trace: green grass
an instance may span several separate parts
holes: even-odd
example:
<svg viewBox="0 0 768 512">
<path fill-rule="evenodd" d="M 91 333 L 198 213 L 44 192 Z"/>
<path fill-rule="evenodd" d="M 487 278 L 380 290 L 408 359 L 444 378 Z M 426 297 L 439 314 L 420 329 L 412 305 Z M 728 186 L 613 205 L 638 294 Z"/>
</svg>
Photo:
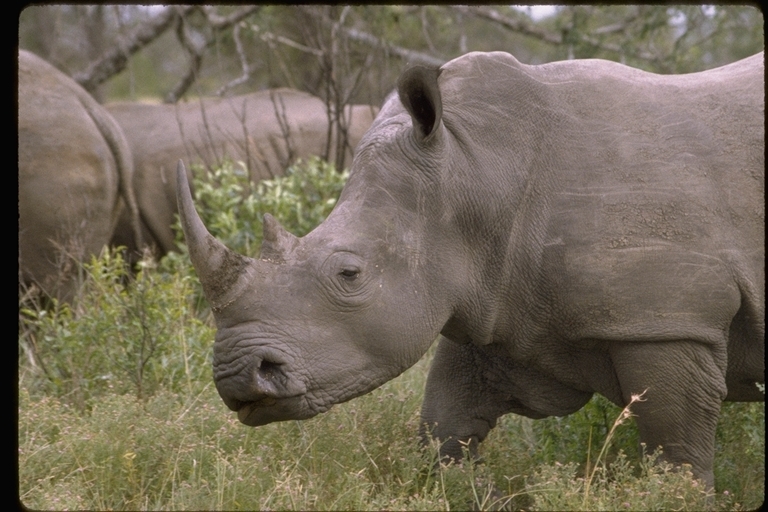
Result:
<svg viewBox="0 0 768 512">
<path fill-rule="evenodd" d="M 407 372 L 368 395 L 338 406 L 312 420 L 283 422 L 253 429 L 240 424 L 219 398 L 211 380 L 210 356 L 215 328 L 183 250 L 156 264 L 145 260 L 137 276 L 128 276 L 118 252 L 105 253 L 85 267 L 86 280 L 76 303 L 43 309 L 27 303 L 20 307 L 19 340 L 19 494 L 23 504 L 31 509 L 140 510 L 281 510 L 426 510 L 489 509 L 500 499 L 514 509 L 547 510 L 646 510 L 754 509 L 764 501 L 764 403 L 724 405 L 717 436 L 715 496 L 709 496 L 689 474 L 656 464 L 639 454 L 636 427 L 631 419 L 614 426 L 622 411 L 599 396 L 574 415 L 535 421 L 513 415 L 504 416 L 480 448 L 485 463 L 435 467 L 436 446 L 421 450 L 417 437 L 419 410 L 432 350 Z M 233 166 L 196 180 L 202 216 L 214 232 L 238 250 L 254 255 L 259 243 L 262 212 L 271 210 L 290 231 L 302 235 L 329 213 L 345 177 L 316 161 L 296 166 L 286 177 L 251 188 Z"/>
<path fill-rule="evenodd" d="M 534 448 L 523 453 L 502 443 L 503 437 L 515 435 L 524 439 L 527 420 L 508 416 L 503 429 L 494 431 L 481 451 L 488 462 L 481 466 L 446 467 L 433 474 L 429 471 L 435 455 L 419 451 L 416 435 L 419 406 L 429 358 L 425 357 L 416 367 L 367 396 L 335 407 L 326 414 L 304 422 L 284 422 L 254 429 L 241 425 L 222 403 L 210 382 L 193 396 L 163 390 L 143 400 L 132 394 L 106 393 L 91 401 L 87 412 L 81 412 L 61 398 L 46 396 L 33 400 L 25 389 L 21 389 L 19 419 L 20 475 L 22 503 L 34 509 L 204 510 L 292 509 L 301 510 L 437 510 L 462 509 L 476 502 L 489 504 L 490 482 L 504 495 L 515 495 L 513 504 L 537 510 L 623 509 L 634 510 L 698 510 L 707 504 L 706 496 L 689 475 L 644 463 L 640 475 L 620 452 L 608 470 L 598 471 L 587 498 L 584 494 L 584 480 L 577 462 L 586 447 L 572 446 L 552 463 L 540 462 L 554 454 Z M 755 508 L 762 502 L 763 484 L 757 473 L 750 488 L 717 491 L 717 509 Z M 728 438 L 726 448 L 734 452 L 731 457 L 718 455 L 718 462 L 745 465 L 739 454 L 741 440 Z M 540 434 L 557 436 L 558 424 L 543 419 Z M 761 465 L 755 460 L 751 470 L 760 473 Z M 735 418 L 726 416 L 726 425 Z"/>
</svg>

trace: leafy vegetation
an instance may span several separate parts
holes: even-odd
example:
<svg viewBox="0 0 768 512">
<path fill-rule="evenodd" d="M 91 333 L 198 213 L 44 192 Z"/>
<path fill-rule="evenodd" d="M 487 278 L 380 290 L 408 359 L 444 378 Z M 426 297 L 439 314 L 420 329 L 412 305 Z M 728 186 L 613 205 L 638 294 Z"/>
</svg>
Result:
<svg viewBox="0 0 768 512">
<path fill-rule="evenodd" d="M 551 510 L 698 510 L 705 507 L 726 510 L 753 509 L 764 501 L 764 404 L 725 404 L 717 434 L 716 489 L 713 498 L 685 471 L 673 471 L 638 453 L 636 428 L 621 410 L 599 396 L 574 415 L 535 421 L 513 415 L 504 416 L 480 448 L 485 464 L 436 466 L 436 445 L 421 449 L 416 435 L 423 390 L 432 351 L 407 372 L 368 395 L 340 405 L 312 420 L 272 424 L 254 429 L 240 424 L 218 397 L 211 378 L 210 361 L 214 327 L 183 249 L 157 264 L 144 260 L 135 276 L 127 272 L 118 251 L 105 252 L 84 267 L 86 278 L 76 303 L 43 309 L 26 304 L 19 308 L 19 493 L 22 503 L 31 509 L 132 510 L 230 510 L 283 509 L 316 510 L 422 510 L 489 509 L 505 503 L 514 509 Z M 212 231 L 234 249 L 253 255 L 258 251 L 262 213 L 270 211 L 294 234 L 306 233 L 329 213 L 347 176 L 316 160 L 294 166 L 284 177 L 252 186 L 233 163 L 209 175 L 199 170 L 195 183 L 198 210 Z"/>
<path fill-rule="evenodd" d="M 198 178 L 195 182 L 196 203 L 202 219 L 209 231 L 231 249 L 253 257 L 257 255 L 261 242 L 261 225 L 264 213 L 270 213 L 297 237 L 308 233 L 331 212 L 348 177 L 348 172 L 338 173 L 332 165 L 318 158 L 312 158 L 288 168 L 283 177 L 254 184 L 248 181 L 245 166 L 230 162 L 209 174 L 199 168 L 195 170 Z"/>
</svg>

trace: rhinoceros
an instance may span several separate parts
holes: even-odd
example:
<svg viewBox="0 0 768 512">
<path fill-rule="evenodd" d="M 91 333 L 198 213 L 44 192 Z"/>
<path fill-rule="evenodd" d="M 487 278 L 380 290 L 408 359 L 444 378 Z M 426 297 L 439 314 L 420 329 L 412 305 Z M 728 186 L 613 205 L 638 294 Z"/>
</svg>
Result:
<svg viewBox="0 0 768 512">
<path fill-rule="evenodd" d="M 764 401 L 756 383 L 764 383 L 764 69 L 762 53 L 712 71 L 665 77 L 604 60 L 578 60 L 526 66 L 505 52 L 469 53 L 436 69 L 416 67 L 405 72 L 356 150 L 349 179 L 331 215 L 302 239 L 289 234 L 270 215 L 264 215 L 264 240 L 258 260 L 232 252 L 210 235 L 196 213 L 183 170 L 178 173 L 180 214 L 192 261 L 214 313 L 217 329 L 213 352 L 214 381 L 221 398 L 246 426 L 309 417 L 370 391 L 413 365 L 441 333 L 428 378 L 421 415 L 422 434 L 440 439 L 444 456 L 461 459 L 463 443 L 473 454 L 501 415 L 512 412 L 534 418 L 566 415 L 580 409 L 597 392 L 622 407 L 644 392 L 644 401 L 633 404 L 641 440 L 674 464 L 690 463 L 696 476 L 712 486 L 715 430 L 722 401 Z"/>
<path fill-rule="evenodd" d="M 85 90 L 62 72 L 32 53 L 20 49 L 18 58 L 19 256 L 20 280 L 24 283 L 36 283 L 46 294 L 65 300 L 72 299 L 76 284 L 74 279 L 77 263 L 100 251 L 111 238 L 119 215 L 125 211 L 127 238 L 140 237 L 137 203 L 133 191 L 133 162 L 130 149 L 118 124 Z"/>
<path fill-rule="evenodd" d="M 176 247 L 172 228 L 177 211 L 174 173 L 177 159 L 182 156 L 189 162 L 201 164 L 209 168 L 221 163 L 225 158 L 246 163 L 254 181 L 282 175 L 286 167 L 298 158 L 327 155 L 330 161 L 335 160 L 337 140 L 330 132 L 326 105 L 321 99 L 306 93 L 289 89 L 276 89 L 228 98 L 208 98 L 174 105 L 127 102 L 106 104 L 106 108 L 122 127 L 133 152 L 135 163 L 134 186 L 141 211 L 144 241 L 155 248 L 156 255 L 161 256 Z M 351 105 L 344 110 L 347 130 L 346 162 L 351 161 L 351 151 L 370 126 L 377 109 L 366 105 Z M 136 248 L 131 242 L 128 219 L 124 215 L 116 230 L 112 245 L 125 245 L 132 254 Z"/>
</svg>

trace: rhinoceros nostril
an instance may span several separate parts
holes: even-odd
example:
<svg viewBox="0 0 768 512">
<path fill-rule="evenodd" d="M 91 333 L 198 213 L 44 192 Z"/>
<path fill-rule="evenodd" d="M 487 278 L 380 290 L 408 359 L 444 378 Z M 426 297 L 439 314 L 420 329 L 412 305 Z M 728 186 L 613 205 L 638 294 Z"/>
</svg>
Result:
<svg viewBox="0 0 768 512">
<path fill-rule="evenodd" d="M 262 360 L 259 366 L 255 368 L 252 382 L 253 386 L 252 390 L 255 394 L 263 396 L 278 396 L 282 394 L 286 379 L 285 374 L 280 364 L 265 360 Z"/>
<path fill-rule="evenodd" d="M 266 379 L 270 380 L 276 378 L 279 374 L 282 375 L 282 371 L 280 368 L 281 364 L 274 363 L 263 359 L 257 371 Z"/>
<path fill-rule="evenodd" d="M 228 407 L 236 411 L 249 407 L 268 407 L 285 398 L 291 398 L 306 393 L 306 386 L 302 380 L 292 373 L 289 364 L 280 360 L 279 356 L 273 357 L 262 352 L 257 355 L 249 354 L 247 360 L 239 360 L 240 364 L 214 363 L 214 378 L 218 392 Z"/>
</svg>

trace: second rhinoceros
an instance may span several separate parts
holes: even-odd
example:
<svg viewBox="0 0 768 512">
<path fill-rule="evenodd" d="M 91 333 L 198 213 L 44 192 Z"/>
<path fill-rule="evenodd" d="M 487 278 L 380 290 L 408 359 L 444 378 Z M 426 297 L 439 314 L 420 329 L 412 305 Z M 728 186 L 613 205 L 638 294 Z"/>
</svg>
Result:
<svg viewBox="0 0 768 512">
<path fill-rule="evenodd" d="M 98 253 L 109 241 L 121 212 L 125 222 L 124 235 L 133 245 L 140 244 L 139 213 L 133 189 L 133 163 L 131 151 L 118 124 L 80 85 L 56 68 L 31 52 L 18 50 L 18 132 L 19 268 L 21 285 L 34 283 L 49 296 L 70 301 L 76 294 L 79 264 Z"/>
<path fill-rule="evenodd" d="M 247 426 L 312 417 L 334 405 L 370 391 L 412 366 L 442 333 L 429 375 L 422 410 L 423 430 L 441 439 L 443 454 L 459 459 L 464 443 L 474 451 L 501 415 L 512 412 L 535 418 L 573 413 L 598 392 L 621 407 L 645 391 L 645 401 L 633 405 L 641 440 L 674 464 L 691 463 L 695 475 L 712 485 L 715 431 L 722 400 L 763 401 L 756 383 L 764 383 L 764 70 L 762 54 L 707 72 L 664 77 L 603 60 L 579 60 L 528 67 L 506 53 L 470 53 L 437 69 L 413 68 L 404 74 L 356 151 L 348 182 L 330 216 L 311 233 L 297 239 L 266 215 L 261 259 L 250 259 L 229 251 L 209 234 L 195 212 L 184 172 L 179 172 L 180 211 L 191 258 L 215 314 L 214 379 L 222 399 Z"/>
<path fill-rule="evenodd" d="M 177 211 L 174 173 L 177 159 L 182 156 L 189 162 L 203 165 L 209 168 L 219 165 L 226 159 L 245 162 L 254 182 L 282 175 L 288 165 L 297 159 L 312 156 L 325 156 L 333 162 L 339 145 L 347 154 L 347 163 L 351 158 L 352 150 L 370 126 L 377 109 L 367 105 L 352 105 L 345 108 L 342 125 L 346 127 L 346 140 L 338 140 L 331 131 L 326 105 L 321 99 L 303 92 L 289 89 L 276 89 L 227 98 L 205 98 L 175 105 L 128 102 L 111 103 L 104 106 L 122 127 L 132 149 L 135 162 L 134 184 L 141 213 L 144 241 L 154 247 L 156 254 L 160 256 L 175 248 L 173 225 Z M 118 224 L 112 241 L 113 245 L 125 245 L 132 254 L 137 248 L 129 236 L 129 218 L 123 215 Z"/>
</svg>

